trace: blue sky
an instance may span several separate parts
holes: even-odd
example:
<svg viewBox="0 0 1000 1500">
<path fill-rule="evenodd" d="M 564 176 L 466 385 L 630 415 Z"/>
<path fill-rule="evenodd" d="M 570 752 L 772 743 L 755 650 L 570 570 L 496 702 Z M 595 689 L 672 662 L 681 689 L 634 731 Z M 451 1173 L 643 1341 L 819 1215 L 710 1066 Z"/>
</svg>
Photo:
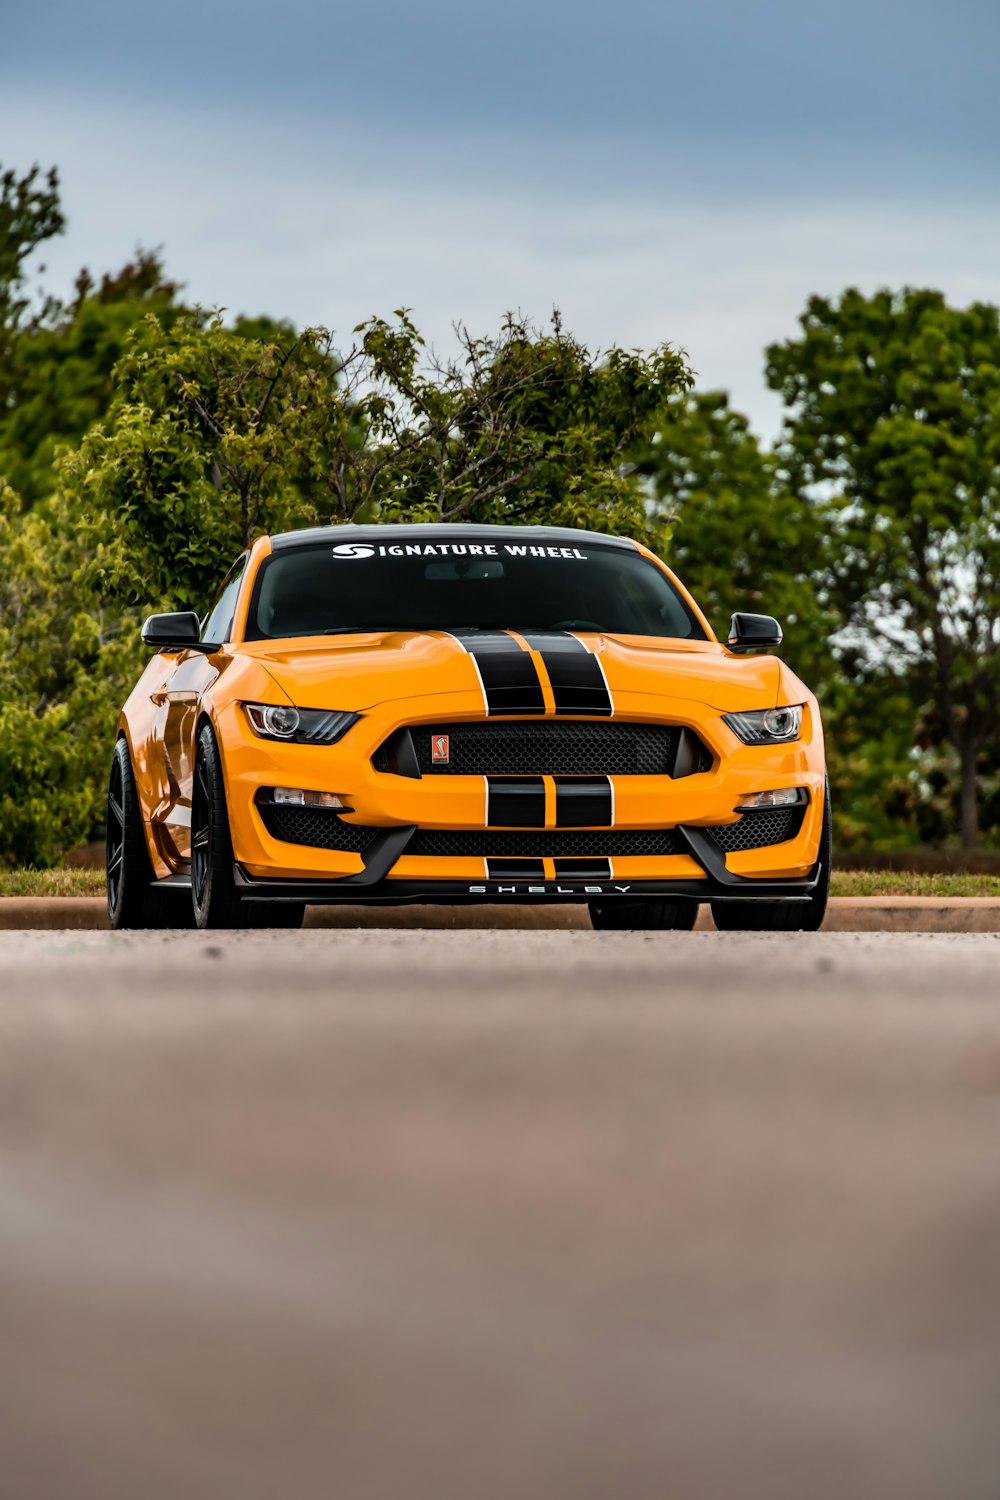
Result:
<svg viewBox="0 0 1000 1500">
<path fill-rule="evenodd" d="M 137 244 L 164 246 L 169 271 L 201 302 L 325 323 L 345 332 L 368 313 L 406 304 L 440 346 L 455 318 L 486 330 L 511 306 L 543 320 L 556 302 L 570 327 L 596 346 L 677 343 L 687 348 L 702 384 L 726 387 L 765 437 L 775 434 L 779 412 L 762 379 L 763 344 L 791 334 L 808 292 L 911 283 L 940 285 L 954 301 L 999 300 L 1000 7 L 995 0 L 840 0 L 674 3 L 509 0 L 505 6 L 387 0 L 372 6 L 287 0 L 285 5 L 178 0 L 154 13 L 122 3 L 42 0 L 5 18 L 0 67 L 0 161 L 21 167 L 35 160 L 60 165 L 71 231 L 47 256 L 50 282 L 68 284 L 82 262 L 99 271 L 120 264 Z"/>
</svg>

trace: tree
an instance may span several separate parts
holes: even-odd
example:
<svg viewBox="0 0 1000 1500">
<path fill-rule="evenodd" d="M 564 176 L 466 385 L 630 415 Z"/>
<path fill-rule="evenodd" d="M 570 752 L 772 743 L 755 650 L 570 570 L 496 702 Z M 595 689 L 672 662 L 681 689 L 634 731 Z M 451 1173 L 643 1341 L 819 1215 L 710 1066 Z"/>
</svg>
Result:
<svg viewBox="0 0 1000 1500">
<path fill-rule="evenodd" d="M 844 617 L 819 583 L 827 569 L 828 528 L 825 508 L 793 489 L 777 455 L 762 448 L 744 416 L 731 408 L 725 392 L 694 392 L 671 399 L 641 467 L 673 518 L 667 559 L 695 594 L 723 639 L 734 609 L 774 614 L 782 624 L 784 639 L 781 655 L 820 697 L 824 714 L 837 843 L 842 847 L 913 839 L 906 823 L 911 814 L 910 722 L 905 681 L 885 676 L 858 682 L 852 649 L 836 639 Z M 873 724 L 871 709 L 891 701 L 897 717 Z"/>
<path fill-rule="evenodd" d="M 800 494 L 819 486 L 834 535 L 824 585 L 868 644 L 868 668 L 882 671 L 888 658 L 910 675 L 917 694 L 936 713 L 960 764 L 962 846 L 974 846 L 979 832 L 977 775 L 980 759 L 998 733 L 1000 702 L 1000 324 L 996 307 L 981 304 L 954 310 L 937 291 L 909 289 L 866 296 L 849 289 L 838 302 L 812 297 L 801 320 L 801 336 L 768 349 L 768 383 L 783 396 L 788 412 L 781 455 Z"/>
<path fill-rule="evenodd" d="M 17 338 L 24 327 L 31 325 L 30 300 L 25 290 L 26 272 L 25 263 L 40 245 L 63 231 L 65 224 L 59 201 L 57 170 L 51 168 L 43 177 L 37 164 L 20 178 L 12 168 L 0 172 L 0 410 L 8 403 L 12 382 L 12 360 Z M 47 307 L 44 303 L 35 316 L 43 315 Z"/>
<path fill-rule="evenodd" d="M 340 515 L 349 520 L 353 503 L 375 503 L 383 517 L 433 521 L 540 522 L 651 534 L 659 529 L 646 510 L 632 459 L 650 441 L 665 401 L 692 381 L 684 356 L 666 344 L 647 354 L 615 348 L 595 354 L 565 331 L 558 310 L 544 333 L 521 317 L 507 314 L 497 335 L 473 336 L 464 325 L 455 326 L 457 353 L 442 358 L 427 350 L 406 309 L 399 309 L 392 324 L 375 317 L 355 330 L 362 340 L 343 362 L 344 390 L 366 432 L 364 448 L 338 456 L 327 477 L 340 500 Z"/>
<path fill-rule="evenodd" d="M 56 486 L 55 457 L 60 447 L 76 446 L 91 424 L 105 416 L 113 396 L 112 370 L 124 353 L 132 327 L 145 315 L 153 311 L 165 325 L 180 314 L 176 285 L 167 279 L 158 254 L 141 251 L 119 271 L 95 281 L 85 269 L 77 278 L 74 297 L 69 303 L 47 298 L 44 314 L 20 330 L 11 350 L 7 401 L 0 413 L 0 473 L 29 507 L 52 495 Z"/>
<path fill-rule="evenodd" d="M 193 314 L 167 326 L 151 315 L 138 327 L 114 374 L 116 395 L 108 414 L 64 465 L 64 479 L 97 544 L 96 565 L 102 586 L 127 600 L 188 602 L 205 598 L 232 557 L 255 533 L 317 521 L 402 520 L 541 521 L 656 534 L 629 456 L 650 434 L 665 399 L 690 379 L 682 357 L 665 346 L 648 357 L 615 349 L 597 357 L 565 333 L 557 316 L 544 336 L 519 319 L 507 318 L 497 336 L 480 339 L 458 329 L 459 355 L 444 361 L 430 355 L 406 310 L 399 310 L 393 323 L 377 318 L 359 326 L 355 344 L 338 354 L 328 330 L 276 328 L 255 339 Z"/>
<path fill-rule="evenodd" d="M 673 519 L 668 556 L 671 565 L 691 587 L 724 640 L 734 609 L 778 616 L 785 633 L 784 656 L 811 685 L 829 680 L 835 670 L 829 640 L 841 622 L 837 613 L 817 593 L 814 576 L 823 545 L 823 518 L 819 509 L 789 488 L 776 457 L 761 448 L 744 415 L 732 410 L 725 392 L 690 392 L 670 399 L 663 411 L 656 435 L 640 465 Z"/>
<path fill-rule="evenodd" d="M 206 601 L 231 560 L 259 532 L 305 524 L 317 517 L 309 496 L 319 445 L 331 441 L 347 418 L 336 384 L 327 335 L 308 332 L 298 336 L 284 325 L 264 326 L 265 337 L 249 337 L 197 312 L 182 315 L 168 325 L 151 313 L 135 328 L 114 371 L 115 395 L 105 419 L 91 428 L 79 448 L 63 461 L 63 480 L 95 544 L 94 575 L 107 593 L 130 602 Z"/>
<path fill-rule="evenodd" d="M 26 513 L 10 489 L 0 492 L 0 858 L 1 863 L 46 867 L 64 850 L 86 839 L 101 816 L 116 715 L 135 673 L 138 656 L 138 624 L 134 613 L 106 610 L 82 577 L 80 551 L 70 515 L 57 502 Z"/>
</svg>

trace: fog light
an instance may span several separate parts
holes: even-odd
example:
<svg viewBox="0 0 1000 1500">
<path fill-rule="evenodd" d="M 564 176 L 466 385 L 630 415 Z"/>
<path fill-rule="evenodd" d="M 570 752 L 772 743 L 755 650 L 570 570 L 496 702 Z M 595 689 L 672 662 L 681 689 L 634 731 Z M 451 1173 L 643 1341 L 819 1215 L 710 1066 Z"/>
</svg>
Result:
<svg viewBox="0 0 1000 1500">
<path fill-rule="evenodd" d="M 806 788 L 784 788 L 756 793 L 740 799 L 737 805 L 737 810 L 776 808 L 800 804 L 806 801 L 808 796 Z"/>
<path fill-rule="evenodd" d="M 284 787 L 274 787 L 271 794 L 274 803 L 284 805 L 307 806 L 345 809 L 347 805 L 340 796 L 329 792 L 313 791 Z"/>
<path fill-rule="evenodd" d="M 304 805 L 305 797 L 304 791 L 285 787 L 274 787 L 271 792 L 272 799 L 276 804 Z"/>
</svg>

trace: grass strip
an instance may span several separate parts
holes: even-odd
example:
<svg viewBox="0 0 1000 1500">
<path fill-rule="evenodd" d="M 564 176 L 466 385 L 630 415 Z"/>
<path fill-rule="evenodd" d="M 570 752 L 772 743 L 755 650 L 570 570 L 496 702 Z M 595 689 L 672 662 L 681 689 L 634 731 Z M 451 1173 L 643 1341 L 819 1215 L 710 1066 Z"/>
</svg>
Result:
<svg viewBox="0 0 1000 1500">
<path fill-rule="evenodd" d="M 891 871 L 849 871 L 837 872 L 835 867 L 831 884 L 831 895 L 839 897 L 885 897 L 900 896 L 956 898 L 961 897 L 987 897 L 1000 898 L 1000 876 L 950 873 L 938 874 Z"/>
<path fill-rule="evenodd" d="M 23 870 L 0 870 L 0 897 L 103 896 L 105 890 L 104 870 L 77 869 L 60 869 L 43 871 Z"/>
<path fill-rule="evenodd" d="M 934 874 L 881 871 L 838 871 L 834 870 L 831 895 L 848 898 L 905 896 L 942 897 L 991 897 L 1000 899 L 1000 875 Z M 103 870 L 66 869 L 48 871 L 16 870 L 0 871 L 0 897 L 103 896 L 105 888 Z"/>
</svg>

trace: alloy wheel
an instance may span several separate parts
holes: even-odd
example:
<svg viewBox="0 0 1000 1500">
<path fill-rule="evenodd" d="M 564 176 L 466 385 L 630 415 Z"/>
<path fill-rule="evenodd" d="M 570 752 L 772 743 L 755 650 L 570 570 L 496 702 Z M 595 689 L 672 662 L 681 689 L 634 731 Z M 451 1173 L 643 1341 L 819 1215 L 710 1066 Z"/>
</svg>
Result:
<svg viewBox="0 0 1000 1500">
<path fill-rule="evenodd" d="M 109 906 L 113 911 L 118 905 L 121 885 L 125 846 L 125 821 L 122 774 L 120 762 L 116 756 L 112 764 L 108 794 L 106 836 L 106 874 Z"/>
<path fill-rule="evenodd" d="M 196 763 L 195 792 L 193 807 L 191 851 L 192 883 L 195 907 L 200 909 L 203 905 L 209 877 L 211 850 L 211 792 L 205 756 L 199 752 Z"/>
</svg>

